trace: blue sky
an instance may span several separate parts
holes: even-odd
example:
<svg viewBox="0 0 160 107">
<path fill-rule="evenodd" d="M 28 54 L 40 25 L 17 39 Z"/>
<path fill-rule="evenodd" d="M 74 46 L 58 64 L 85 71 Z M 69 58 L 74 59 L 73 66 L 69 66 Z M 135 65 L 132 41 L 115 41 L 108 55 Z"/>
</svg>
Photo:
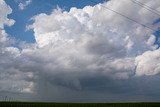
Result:
<svg viewBox="0 0 160 107">
<path fill-rule="evenodd" d="M 30 43 L 31 43 L 35 42 L 34 38 L 33 33 L 30 29 L 30 31 L 26 31 L 26 25 L 30 24 L 32 22 L 29 19 L 33 17 L 33 16 L 41 13 L 45 13 L 50 14 L 50 12 L 58 6 L 63 9 L 67 11 L 69 11 L 71 7 L 83 8 L 84 6 L 89 5 L 93 6 L 94 4 L 87 0 L 33 0 L 32 3 L 27 6 L 24 10 L 20 10 L 18 6 L 18 2 L 15 2 L 15 0 L 6 0 L 6 3 L 11 7 L 13 12 L 8 17 L 15 20 L 16 22 L 13 26 L 5 28 L 8 34 L 9 34 L 14 37 L 15 37 L 16 40 L 22 41 L 26 41 Z M 105 1 L 103 0 L 95 0 L 95 1 L 100 3 Z"/>
</svg>

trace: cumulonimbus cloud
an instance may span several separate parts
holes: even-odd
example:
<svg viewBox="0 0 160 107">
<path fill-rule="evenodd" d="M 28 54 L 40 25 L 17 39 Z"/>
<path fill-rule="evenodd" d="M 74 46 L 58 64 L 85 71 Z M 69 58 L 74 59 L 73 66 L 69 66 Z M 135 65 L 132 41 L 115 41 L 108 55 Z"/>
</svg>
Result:
<svg viewBox="0 0 160 107">
<path fill-rule="evenodd" d="M 1 80 L 0 84 L 7 84 L 2 90 L 12 90 L 18 92 L 32 92 L 36 91 L 36 85 L 41 87 L 42 80 L 46 81 L 53 85 L 57 85 L 65 87 L 70 87 L 71 89 L 80 90 L 88 86 L 84 85 L 84 81 L 90 81 L 94 79 L 101 82 L 101 77 L 105 78 L 105 80 L 113 81 L 133 78 L 135 76 L 152 75 L 159 74 L 160 67 L 159 56 L 160 58 L 159 50 L 155 42 L 155 35 L 152 34 L 158 29 L 159 23 L 153 24 L 159 17 L 159 16 L 135 4 L 128 0 L 123 0 L 120 2 L 117 0 L 110 0 L 110 1 L 92 6 L 86 6 L 82 9 L 78 9 L 74 7 L 69 10 L 71 11 L 64 11 L 60 9 L 55 9 L 49 14 L 42 13 L 37 15 L 32 18 L 33 24 L 27 26 L 27 29 L 33 29 L 36 43 L 32 44 L 24 44 L 22 49 L 10 46 L 5 46 L 1 49 L 0 54 L 2 59 L 0 63 L 1 74 L 5 76 Z M 149 29 L 146 27 L 136 23 L 110 11 L 103 8 L 102 5 L 112 9 L 152 28 L 153 30 Z M 159 10 L 160 1 L 140 0 L 145 4 L 158 10 Z M 11 13 L 11 9 L 7 7 L 7 12 L 3 16 L 5 20 L 0 22 L 2 26 L 8 22 L 7 14 Z M 4 30 L 2 27 L 0 41 L 2 41 L 8 37 L 4 34 Z M 4 1 L 1 1 L 4 6 L 0 6 L 6 9 L 7 6 Z M 18 84 L 14 85 L 15 81 L 19 81 Z M 7 56 L 9 60 L 5 60 Z"/>
</svg>

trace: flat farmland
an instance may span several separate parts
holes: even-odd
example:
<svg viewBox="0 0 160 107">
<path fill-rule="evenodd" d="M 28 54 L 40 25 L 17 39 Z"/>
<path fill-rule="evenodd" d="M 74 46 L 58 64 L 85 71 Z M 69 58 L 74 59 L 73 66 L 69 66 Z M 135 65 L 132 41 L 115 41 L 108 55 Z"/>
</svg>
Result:
<svg viewBox="0 0 160 107">
<path fill-rule="evenodd" d="M 49 103 L 33 102 L 0 102 L 0 107 L 160 107 L 160 103 Z"/>
</svg>

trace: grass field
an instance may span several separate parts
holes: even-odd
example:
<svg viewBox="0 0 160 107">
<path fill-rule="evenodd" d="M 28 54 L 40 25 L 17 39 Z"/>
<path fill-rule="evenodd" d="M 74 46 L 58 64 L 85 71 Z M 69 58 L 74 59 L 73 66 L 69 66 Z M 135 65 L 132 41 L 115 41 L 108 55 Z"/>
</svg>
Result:
<svg viewBox="0 0 160 107">
<path fill-rule="evenodd" d="M 160 107 L 160 103 L 31 103 L 27 102 L 29 103 L 25 102 L 0 102 L 0 107 Z"/>
</svg>

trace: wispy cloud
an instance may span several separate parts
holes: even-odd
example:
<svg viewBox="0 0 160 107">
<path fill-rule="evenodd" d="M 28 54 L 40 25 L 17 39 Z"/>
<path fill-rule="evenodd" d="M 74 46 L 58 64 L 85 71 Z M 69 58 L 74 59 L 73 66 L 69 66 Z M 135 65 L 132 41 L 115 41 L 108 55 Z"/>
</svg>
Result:
<svg viewBox="0 0 160 107">
<path fill-rule="evenodd" d="M 20 10 L 24 10 L 30 3 L 31 5 L 32 0 L 28 0 L 24 2 L 20 2 L 19 5 L 18 5 Z"/>
</svg>

